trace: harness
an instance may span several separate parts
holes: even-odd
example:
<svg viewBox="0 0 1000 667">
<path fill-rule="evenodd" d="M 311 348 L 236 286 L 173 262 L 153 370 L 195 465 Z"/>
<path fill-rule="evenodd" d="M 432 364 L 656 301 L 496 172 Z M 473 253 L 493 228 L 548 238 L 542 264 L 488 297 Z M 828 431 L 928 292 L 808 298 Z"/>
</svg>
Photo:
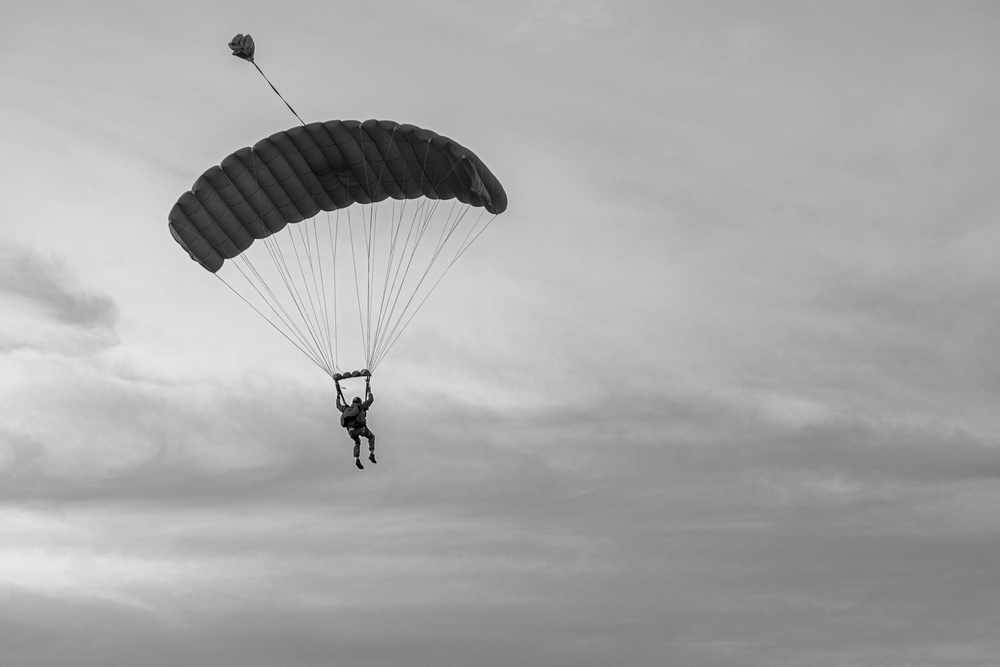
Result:
<svg viewBox="0 0 1000 667">
<path fill-rule="evenodd" d="M 364 427 L 366 422 L 365 410 L 352 404 L 353 405 L 347 407 L 341 417 L 341 425 L 346 428 L 350 429 L 353 428 Z M 351 410 L 350 414 L 347 413 Z"/>
</svg>

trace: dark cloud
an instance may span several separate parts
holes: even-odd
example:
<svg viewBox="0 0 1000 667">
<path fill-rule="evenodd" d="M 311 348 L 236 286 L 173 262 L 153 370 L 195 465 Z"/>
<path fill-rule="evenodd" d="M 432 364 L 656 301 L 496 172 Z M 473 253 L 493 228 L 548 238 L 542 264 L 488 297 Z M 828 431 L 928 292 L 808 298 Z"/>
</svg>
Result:
<svg viewBox="0 0 1000 667">
<path fill-rule="evenodd" d="M 989 559 L 996 539 L 960 532 L 942 541 L 939 528 L 909 532 L 894 501 L 859 499 L 863 512 L 801 500 L 782 512 L 755 495 L 755 485 L 805 473 L 806 482 L 828 474 L 880 486 L 888 477 L 921 485 L 972 484 L 989 456 L 971 438 L 948 443 L 963 463 L 954 469 L 932 453 L 931 437 L 903 464 L 903 454 L 919 431 L 903 431 L 891 439 L 877 425 L 789 428 L 717 402 L 684 401 L 657 393 L 621 406 L 612 419 L 600 403 L 537 410 L 529 417 L 448 400 L 416 408 L 384 390 L 372 421 L 383 443 L 383 462 L 363 472 L 353 469 L 348 445 L 322 397 L 286 386 L 262 393 L 263 382 L 206 402 L 187 402 L 133 385 L 106 400 L 141 394 L 121 408 L 121 426 L 133 439 L 143 423 L 164 445 L 139 463 L 105 475 L 62 476 L 63 487 L 32 494 L 24 476 L 40 482 L 37 447 L 22 439 L 19 480 L 1 507 L 57 509 L 65 524 L 36 537 L 74 564 L 73 576 L 11 594 L 18 617 L 5 617 L 1 656 L 22 664 L 101 664 L 138 659 L 115 639 L 125 630 L 150 664 L 268 665 L 273 664 L 522 664 L 527 662 L 653 665 L 669 654 L 692 664 L 802 664 L 816 655 L 853 656 L 862 664 L 906 646 L 919 664 L 949 641 L 961 641 L 973 665 L 996 648 Z M 251 465 L 206 465 L 195 450 L 214 445 L 228 450 L 234 442 L 256 454 Z M 84 531 L 86 542 L 58 538 L 68 524 Z M 948 578 L 935 580 L 943 559 L 956 565 Z M 959 604 L 968 610 L 960 626 L 947 618 Z"/>
<path fill-rule="evenodd" d="M 634 409 L 629 420 L 630 441 L 650 447 L 661 446 L 666 464 L 685 470 L 685 474 L 727 474 L 750 470 L 793 470 L 823 475 L 837 475 L 866 484 L 889 480 L 918 484 L 956 483 L 1000 478 L 1000 445 L 992 439 L 947 423 L 914 419 L 886 420 L 858 417 L 818 417 L 803 424 L 779 420 L 762 410 L 717 401 L 671 400 L 664 397 L 650 397 Z"/>
<path fill-rule="evenodd" d="M 0 258 L 0 291 L 24 299 L 38 307 L 50 317 L 61 323 L 88 329 L 113 329 L 118 317 L 118 308 L 111 296 L 90 292 L 78 284 L 64 260 L 45 256 L 30 250 L 6 250 Z"/>
<path fill-rule="evenodd" d="M 235 381 L 155 383 L 133 371 L 127 376 L 93 378 L 65 390 L 88 397 L 77 408 L 98 427 L 71 420 L 92 439 L 92 455 L 102 463 L 131 447 L 142 454 L 118 466 L 55 466 L 61 443 L 6 431 L 2 436 L 15 445 L 2 481 L 0 509 L 39 520 L 36 533 L 24 528 L 7 544 L 43 544 L 13 608 L 38 612 L 5 619 L 11 634 L 0 655 L 22 664 L 106 664 L 136 657 L 113 641 L 122 628 L 150 655 L 149 664 L 328 664 L 331 659 L 358 664 L 501 664 L 569 661 L 578 665 L 657 664 L 668 651 L 692 664 L 798 664 L 815 651 L 855 655 L 861 662 L 900 646 L 936 652 L 947 635 L 965 642 L 973 663 L 996 646 L 985 629 L 996 620 L 986 589 L 990 541 L 933 517 L 913 533 L 902 501 L 863 490 L 903 484 L 911 498 L 950 486 L 958 491 L 996 480 L 996 459 L 987 444 L 970 436 L 860 422 L 789 426 L 729 402 L 645 391 L 618 402 L 602 397 L 564 405 L 501 410 L 440 395 L 428 403 L 381 387 L 371 421 L 380 439 L 381 463 L 362 472 L 353 468 L 349 442 L 337 424 L 327 394 L 258 376 Z M 968 606 L 972 621 L 955 630 L 930 605 L 948 595 Z M 849 504 L 827 502 L 822 486 L 826 479 L 848 479 Z M 930 583 L 945 552 L 962 564 L 948 586 Z M 780 506 L 762 492 L 781 492 L 781 485 L 809 490 Z M 953 531 L 947 547 L 939 541 L 940 531 Z M 836 629 L 815 639 L 816 626 Z"/>
<path fill-rule="evenodd" d="M 877 485 L 888 479 L 915 485 L 959 483 L 1000 478 L 1000 449 L 990 439 L 951 426 L 821 417 L 798 424 L 777 420 L 766 411 L 730 401 L 649 391 L 618 397 L 598 397 L 563 406 L 532 405 L 502 410 L 441 396 L 425 403 L 387 388 L 379 393 L 371 415 L 383 462 L 362 473 L 352 468 L 351 443 L 339 426 L 330 395 L 256 376 L 239 381 L 162 384 L 131 375 L 82 374 L 58 387 L 38 386 L 39 400 L 52 400 L 65 407 L 50 422 L 72 424 L 72 431 L 11 429 L 0 432 L 8 452 L 0 497 L 57 501 L 148 502 L 186 505 L 222 501 L 301 503 L 333 498 L 350 503 L 354 481 L 377 485 L 382 501 L 446 505 L 456 511 L 496 515 L 525 512 L 536 502 L 557 507 L 562 498 L 602 492 L 612 486 L 626 486 L 643 493 L 662 486 L 762 471 L 842 477 L 858 483 Z M 78 440 L 77 464 L 60 464 L 60 438 Z"/>
</svg>

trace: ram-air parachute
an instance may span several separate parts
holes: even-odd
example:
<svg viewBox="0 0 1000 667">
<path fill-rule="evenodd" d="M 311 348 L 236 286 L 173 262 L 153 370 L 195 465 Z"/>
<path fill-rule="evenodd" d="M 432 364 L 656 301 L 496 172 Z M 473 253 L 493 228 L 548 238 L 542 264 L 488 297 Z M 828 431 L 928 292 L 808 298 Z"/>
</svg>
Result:
<svg viewBox="0 0 1000 667">
<path fill-rule="evenodd" d="M 507 205 L 506 194 L 496 177 L 474 153 L 451 139 L 428 130 L 389 121 L 330 121 L 293 127 L 232 153 L 197 179 L 191 190 L 182 194 L 168 215 L 171 235 L 196 262 L 223 281 L 330 376 L 338 376 L 344 367 L 375 369 L 447 270 Z"/>
</svg>

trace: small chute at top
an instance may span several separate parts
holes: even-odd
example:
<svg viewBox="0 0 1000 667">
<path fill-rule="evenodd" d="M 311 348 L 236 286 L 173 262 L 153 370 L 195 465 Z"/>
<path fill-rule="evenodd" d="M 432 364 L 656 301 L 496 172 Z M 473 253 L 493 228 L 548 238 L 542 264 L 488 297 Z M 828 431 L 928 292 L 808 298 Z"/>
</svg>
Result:
<svg viewBox="0 0 1000 667">
<path fill-rule="evenodd" d="M 248 34 L 244 35 L 239 33 L 230 41 L 229 46 L 233 52 L 232 55 L 253 63 L 254 59 L 255 44 L 253 38 Z"/>
</svg>

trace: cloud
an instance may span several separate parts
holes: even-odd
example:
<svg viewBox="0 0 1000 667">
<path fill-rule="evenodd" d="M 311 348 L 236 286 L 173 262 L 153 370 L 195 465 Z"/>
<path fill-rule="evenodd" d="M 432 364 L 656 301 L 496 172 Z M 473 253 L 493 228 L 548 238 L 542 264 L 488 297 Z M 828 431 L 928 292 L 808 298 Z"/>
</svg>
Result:
<svg viewBox="0 0 1000 667">
<path fill-rule="evenodd" d="M 487 395 L 426 394 L 414 387 L 379 386 L 371 420 L 384 456 L 364 484 L 377 484 L 387 499 L 413 497 L 457 512 L 506 517 L 540 503 L 550 506 L 563 496 L 622 486 L 658 495 L 663 485 L 730 478 L 781 479 L 803 490 L 840 480 L 862 498 L 888 484 L 922 486 L 972 483 L 1000 477 L 1000 451 L 987 433 L 962 428 L 959 422 L 847 411 L 835 392 L 787 393 L 788 387 L 748 387 L 722 394 L 671 388 L 655 376 L 634 372 L 622 386 L 610 378 L 590 392 L 528 395 L 492 402 Z M 10 374 L 23 376 L 18 393 L 1 409 L 0 474 L 4 480 L 2 497 L 43 500 L 131 502 L 142 499 L 185 504 L 268 497 L 272 502 L 297 503 L 332 493 L 327 484 L 355 481 L 350 442 L 338 426 L 331 393 L 250 372 L 238 377 L 168 377 L 165 370 L 138 369 L 127 364 L 128 349 L 115 356 L 75 363 L 28 361 L 24 368 L 8 365 Z M 341 502 L 358 502 L 335 491 Z"/>
<path fill-rule="evenodd" d="M 85 329 L 113 329 L 118 317 L 118 307 L 110 296 L 91 292 L 80 286 L 62 259 L 43 256 L 31 250 L 6 250 L 0 258 L 0 293 L 18 297 L 38 308 L 57 322 Z"/>
<path fill-rule="evenodd" d="M 239 376 L 179 372 L 162 363 L 129 363 L 131 349 L 121 346 L 94 358 L 32 359 L 32 375 L 0 415 L 9 449 L 0 459 L 1 594 L 17 606 L 61 619 L 80 611 L 87 620 L 58 625 L 59 642 L 40 641 L 40 626 L 20 615 L 7 626 L 25 631 L 2 646 L 0 657 L 21 664 L 66 663 L 64 648 L 89 635 L 107 643 L 123 624 L 144 644 L 176 659 L 175 640 L 182 636 L 191 664 L 320 664 L 334 654 L 388 665 L 407 654 L 409 664 L 447 664 L 456 651 L 484 665 L 572 657 L 575 664 L 652 664 L 671 647 L 697 664 L 730 649 L 754 656 L 771 655 L 750 636 L 778 626 L 797 633 L 834 616 L 856 637 L 855 615 L 889 612 L 927 628 L 916 608 L 939 591 L 933 587 L 892 591 L 874 608 L 864 592 L 898 570 L 911 582 L 924 581 L 936 566 L 933 558 L 910 557 L 947 532 L 969 565 L 960 581 L 975 614 L 989 608 L 975 564 L 978 544 L 967 535 L 990 525 L 998 460 L 988 441 L 948 430 L 839 416 L 827 406 L 791 405 L 767 393 L 698 394 L 665 385 L 655 369 L 605 381 L 594 391 L 528 397 L 498 406 L 482 395 L 379 384 L 371 421 L 383 454 L 378 465 L 357 472 L 327 391 L 249 370 Z M 92 642 L 77 664 L 105 664 L 124 649 Z M 913 639 L 899 630 L 884 645 Z M 665 639 L 662 624 L 680 629 Z"/>
<path fill-rule="evenodd" d="M 777 626 L 798 633 L 831 618 L 853 638 L 865 619 L 884 613 L 934 629 L 921 606 L 944 589 L 931 584 L 887 590 L 873 604 L 866 591 L 883 581 L 926 581 L 939 562 L 938 531 L 960 532 L 952 520 L 977 500 L 941 502 L 940 491 L 994 484 L 997 458 L 982 443 L 954 436 L 944 456 L 933 432 L 891 430 L 878 424 L 789 422 L 744 402 L 648 391 L 616 404 L 598 400 L 520 410 L 498 410 L 442 395 L 430 403 L 382 389 L 371 419 L 385 453 L 381 463 L 363 472 L 352 469 L 348 443 L 323 396 L 263 378 L 165 383 L 133 373 L 67 387 L 90 398 L 71 422 L 91 435 L 115 433 L 115 452 L 131 446 L 143 454 L 118 467 L 52 477 L 34 442 L 20 439 L 21 478 L 3 479 L 2 593 L 21 610 L 86 610 L 85 619 L 57 626 L 66 646 L 87 635 L 106 641 L 122 618 L 142 643 L 177 658 L 166 637 L 182 637 L 193 664 L 322 664 L 330 655 L 359 657 L 354 663 L 446 664 L 457 652 L 485 665 L 573 657 L 575 665 L 603 664 L 625 655 L 627 664 L 653 664 L 671 647 L 698 664 L 731 650 L 752 656 L 748 664 L 773 664 L 775 646 L 754 641 Z M 950 540 L 963 563 L 956 580 L 976 614 L 989 610 L 974 538 Z M 64 661 L 61 647 L 29 632 L 2 644 L 0 654 L 28 665 Z M 874 653 L 914 638 L 899 628 L 887 638 L 851 650 Z M 78 664 L 93 664 L 121 650 L 91 642 Z M 31 630 L 34 623 L 21 614 L 8 627 Z M 969 630 L 970 651 L 989 649 Z"/>
</svg>

